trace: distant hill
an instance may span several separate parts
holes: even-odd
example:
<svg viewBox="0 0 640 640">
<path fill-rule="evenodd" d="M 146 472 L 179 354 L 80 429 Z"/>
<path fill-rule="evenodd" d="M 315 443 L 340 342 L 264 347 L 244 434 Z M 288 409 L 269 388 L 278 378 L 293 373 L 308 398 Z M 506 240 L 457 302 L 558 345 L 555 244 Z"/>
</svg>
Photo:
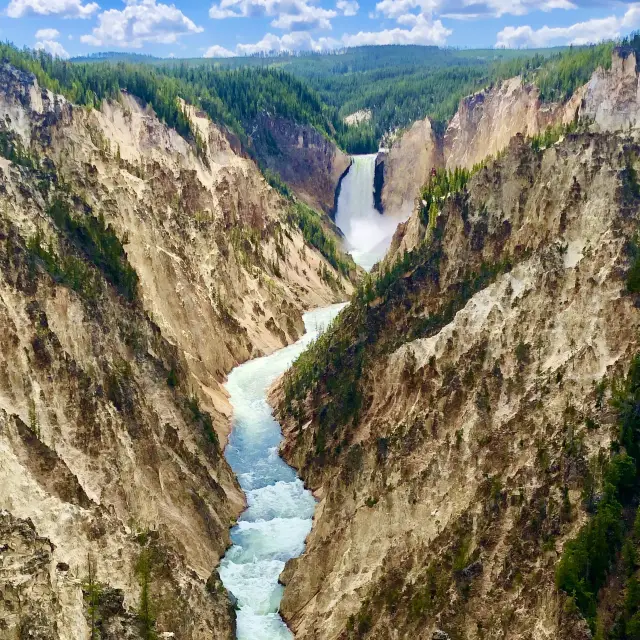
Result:
<svg viewBox="0 0 640 640">
<path fill-rule="evenodd" d="M 90 103 L 96 99 L 115 96 L 121 88 L 137 92 L 144 101 L 152 103 L 157 112 L 173 127 L 186 128 L 171 100 L 175 94 L 202 106 L 213 120 L 228 125 L 244 138 L 244 128 L 260 109 L 315 127 L 350 153 L 364 153 L 376 150 L 386 132 L 407 127 L 417 120 L 429 117 L 436 131 L 443 131 L 462 97 L 513 76 L 522 75 L 539 86 L 543 101 L 563 100 L 588 79 L 595 68 L 609 66 L 614 43 L 606 42 L 599 45 L 528 50 L 439 48 L 432 46 L 365 46 L 324 53 L 283 54 L 211 59 L 205 58 L 172 59 L 127 52 L 104 52 L 76 58 L 67 63 L 46 59 L 39 53 L 29 65 L 36 69 L 40 66 L 76 101 Z M 371 120 L 350 126 L 343 123 L 346 116 L 362 110 L 371 111 Z M 109 70 L 98 70 L 104 64 Z"/>
<path fill-rule="evenodd" d="M 149 63 L 162 60 L 162 58 L 147 54 L 143 54 L 127 52 L 99 52 L 90 54 L 83 56 L 77 56 L 70 59 L 71 62 L 80 63 L 114 61 L 130 62 L 135 63 Z"/>
</svg>

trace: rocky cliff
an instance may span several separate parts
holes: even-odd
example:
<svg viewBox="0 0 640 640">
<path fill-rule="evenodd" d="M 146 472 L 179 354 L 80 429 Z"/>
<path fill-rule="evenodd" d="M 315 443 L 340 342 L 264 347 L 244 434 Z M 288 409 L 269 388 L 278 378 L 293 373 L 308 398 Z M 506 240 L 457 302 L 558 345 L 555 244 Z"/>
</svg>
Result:
<svg viewBox="0 0 640 640">
<path fill-rule="evenodd" d="M 199 129 L 203 143 L 198 149 L 160 122 L 152 111 L 127 94 L 97 110 L 77 107 L 38 86 L 34 77 L 6 65 L 0 69 L 0 423 L 0 639 L 141 638 L 155 630 L 176 638 L 233 638 L 233 611 L 214 569 L 229 540 L 228 528 L 243 506 L 242 494 L 221 452 L 228 430 L 230 409 L 221 383 L 234 364 L 291 342 L 303 332 L 302 310 L 343 299 L 351 290 L 349 266 L 323 231 L 318 217 L 299 204 L 283 200 L 264 180 L 255 164 L 236 153 L 225 132 L 186 104 L 183 111 Z"/>
<path fill-rule="evenodd" d="M 385 162 L 382 202 L 385 211 L 393 214 L 400 213 L 412 202 L 418 190 L 427 179 L 432 167 L 463 167 L 469 169 L 489 156 L 495 156 L 505 148 L 514 135 L 536 136 L 549 127 L 570 123 L 577 119 L 591 123 L 595 131 L 617 131 L 637 127 L 640 116 L 640 78 L 636 66 L 636 55 L 631 51 L 616 49 L 613 54 L 611 70 L 597 69 L 587 85 L 579 88 L 569 101 L 562 104 L 541 102 L 538 88 L 517 77 L 464 98 L 442 137 L 435 137 L 428 119 L 417 122 L 394 143 Z"/>
<path fill-rule="evenodd" d="M 589 83 L 576 94 L 581 100 L 579 111 L 579 116 L 591 119 L 600 130 L 626 130 L 630 128 L 637 128 L 640 124 L 640 76 L 635 52 L 623 49 L 619 49 L 614 52 L 611 71 L 607 72 L 599 68 L 594 74 Z"/>
<path fill-rule="evenodd" d="M 341 179 L 350 166 L 350 158 L 331 141 L 312 127 L 297 124 L 291 120 L 260 113 L 253 127 L 252 142 L 258 156 L 265 166 L 279 174 L 286 183 L 291 186 L 298 196 L 311 207 L 333 217 L 336 202 L 335 195 Z"/>
<path fill-rule="evenodd" d="M 575 608 L 555 587 L 554 574 L 560 552 L 587 518 L 588 496 L 600 483 L 610 444 L 618 437 L 613 412 L 607 401 L 612 380 L 621 380 L 638 348 L 640 320 L 634 296 L 627 294 L 628 249 L 639 225 L 638 141 L 620 134 L 572 134 L 546 150 L 536 150 L 520 136 L 512 139 L 506 152 L 441 201 L 435 219 L 417 210 L 409 221 L 417 245 L 378 277 L 363 285 L 337 322 L 292 369 L 272 394 L 286 437 L 282 452 L 321 499 L 304 555 L 288 563 L 281 577 L 286 586 L 281 610 L 298 638 L 537 639 L 586 639 L 592 635 Z"/>
<path fill-rule="evenodd" d="M 538 134 L 550 126 L 565 122 L 570 122 L 574 119 L 576 110 L 572 105 L 545 104 L 540 101 L 538 87 L 524 83 L 520 77 L 515 77 L 489 90 L 479 92 L 462 100 L 456 113 L 446 130 L 443 141 L 445 164 L 449 170 L 457 166 L 470 168 L 488 156 L 494 156 L 505 148 L 512 137 L 518 133 L 530 137 Z"/>
<path fill-rule="evenodd" d="M 432 168 L 442 166 L 444 161 L 442 153 L 442 146 L 431 126 L 429 119 L 425 119 L 414 123 L 398 140 L 385 155 L 382 185 L 381 207 L 384 212 L 408 217 L 413 209 L 417 190 L 416 185 L 423 185 Z"/>
</svg>

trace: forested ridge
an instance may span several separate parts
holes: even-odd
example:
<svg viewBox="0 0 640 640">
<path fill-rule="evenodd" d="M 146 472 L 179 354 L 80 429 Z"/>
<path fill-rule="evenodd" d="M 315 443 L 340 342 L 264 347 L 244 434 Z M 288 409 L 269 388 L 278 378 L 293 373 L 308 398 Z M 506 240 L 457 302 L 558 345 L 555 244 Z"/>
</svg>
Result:
<svg viewBox="0 0 640 640">
<path fill-rule="evenodd" d="M 583 85 L 598 66 L 609 67 L 614 43 L 606 42 L 595 46 L 539 50 L 472 50 L 464 51 L 414 46 L 360 47 L 337 53 L 252 57 L 215 60 L 199 59 L 172 61 L 127 54 L 100 54 L 77 62 L 60 60 L 44 53 L 18 49 L 9 44 L 0 44 L 0 57 L 23 69 L 35 73 L 40 83 L 79 104 L 96 107 L 102 99 L 116 99 L 123 88 L 152 106 L 158 116 L 184 135 L 201 144 L 179 105 L 178 97 L 204 110 L 213 121 L 229 127 L 250 150 L 248 133 L 257 114 L 264 112 L 312 126 L 350 153 L 374 152 L 386 131 L 405 127 L 426 116 L 431 118 L 437 130 L 442 130 L 454 114 L 461 97 L 518 74 L 538 85 L 544 101 L 566 100 L 578 86 Z M 371 110 L 371 121 L 349 126 L 344 123 L 344 117 L 359 110 Z M 624 46 L 640 49 L 640 39 L 637 35 L 622 42 Z"/>
</svg>

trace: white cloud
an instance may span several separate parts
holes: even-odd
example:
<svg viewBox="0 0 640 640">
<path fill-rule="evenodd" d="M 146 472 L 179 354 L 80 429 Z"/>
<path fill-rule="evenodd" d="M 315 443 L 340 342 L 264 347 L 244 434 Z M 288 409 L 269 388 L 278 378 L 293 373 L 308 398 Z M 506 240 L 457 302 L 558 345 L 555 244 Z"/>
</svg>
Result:
<svg viewBox="0 0 640 640">
<path fill-rule="evenodd" d="M 346 47 L 376 44 L 382 45 L 393 44 L 431 44 L 444 45 L 448 36 L 453 32 L 449 29 L 445 28 L 439 20 L 431 21 L 422 16 L 416 16 L 412 29 L 395 28 L 376 32 L 360 32 L 356 34 L 344 34 L 340 39 L 325 37 L 314 39 L 309 32 L 303 31 L 291 32 L 280 37 L 270 33 L 266 34 L 260 41 L 252 44 L 239 44 L 236 48 L 236 55 L 251 55 L 262 52 L 267 53 L 276 53 L 290 51 L 310 51 L 321 52 Z"/>
<path fill-rule="evenodd" d="M 35 37 L 38 40 L 54 40 L 59 39 L 60 33 L 57 29 L 49 28 L 40 29 L 36 32 Z"/>
<path fill-rule="evenodd" d="M 93 29 L 91 34 L 81 36 L 81 41 L 86 44 L 97 46 L 109 46 L 141 48 L 145 42 L 151 42 L 167 44 L 176 42 L 179 37 L 202 32 L 203 28 L 197 25 L 175 6 L 158 3 L 154 0 L 126 0 L 126 7 L 122 10 L 113 9 L 102 12 L 98 17 L 98 26 Z"/>
<path fill-rule="evenodd" d="M 82 4 L 82 0 L 11 0 L 6 11 L 8 17 L 13 18 L 21 18 L 27 15 L 56 15 L 65 18 L 89 18 L 99 9 L 99 5 L 94 2 Z"/>
<path fill-rule="evenodd" d="M 297 13 L 286 13 L 281 15 L 272 21 L 270 25 L 284 30 L 293 31 L 298 31 L 302 29 L 331 29 L 331 19 L 337 16 L 337 12 L 333 10 L 326 10 L 322 8 L 306 5 Z"/>
<path fill-rule="evenodd" d="M 314 51 L 319 52 L 331 50 L 341 46 L 341 42 L 335 39 L 322 37 L 316 40 L 307 32 L 291 32 L 280 37 L 270 33 L 266 34 L 260 41 L 254 44 L 238 44 L 235 51 L 239 55 L 250 55 L 262 52 L 270 52 L 275 53 L 289 51 Z"/>
<path fill-rule="evenodd" d="M 551 27 L 545 26 L 536 30 L 527 25 L 515 27 L 510 26 L 503 29 L 497 34 L 496 47 L 506 47 L 510 48 L 525 47 L 542 47 L 567 44 L 580 45 L 618 38 L 625 32 L 640 27 L 640 3 L 635 3 L 630 5 L 624 15 L 619 17 L 613 15 L 602 19 L 594 19 L 578 23 L 565 27 Z"/>
<path fill-rule="evenodd" d="M 345 16 L 355 16 L 359 9 L 359 5 L 357 1 L 353 0 L 338 0 L 336 3 L 336 8 Z"/>
<path fill-rule="evenodd" d="M 420 14 L 410 19 L 405 16 L 405 25 L 413 27 L 409 29 L 396 28 L 373 32 L 361 32 L 352 35 L 346 34 L 342 37 L 342 43 L 348 47 L 368 45 L 410 44 L 415 45 L 444 45 L 448 36 L 453 32 L 449 29 L 444 27 L 440 20 L 433 21 Z"/>
<path fill-rule="evenodd" d="M 331 24 L 330 20 L 338 15 L 336 11 L 322 8 L 316 5 L 314 0 L 221 0 L 218 4 L 212 5 L 209 11 L 209 16 L 213 19 L 259 17 L 274 17 L 270 25 L 284 30 L 295 31 L 306 29 L 331 29 Z"/>
<path fill-rule="evenodd" d="M 556 9 L 576 9 L 578 5 L 572 0 L 380 0 L 376 5 L 377 14 L 392 19 L 396 19 L 407 14 L 415 15 L 422 14 L 426 17 L 435 15 L 453 19 L 472 19 L 480 17 L 500 17 L 507 14 L 516 15 L 524 15 L 535 10 L 550 11 Z M 593 0 L 586 0 L 587 3 L 593 4 Z"/>
<path fill-rule="evenodd" d="M 60 43 L 53 40 L 42 40 L 44 41 L 39 41 L 33 46 L 37 50 L 43 50 L 47 52 L 56 57 L 59 57 L 65 59 L 69 58 L 69 54 Z"/>
<path fill-rule="evenodd" d="M 208 58 L 218 58 L 233 57 L 236 55 L 234 52 L 227 49 L 219 45 L 211 45 L 205 52 L 203 57 Z"/>
</svg>

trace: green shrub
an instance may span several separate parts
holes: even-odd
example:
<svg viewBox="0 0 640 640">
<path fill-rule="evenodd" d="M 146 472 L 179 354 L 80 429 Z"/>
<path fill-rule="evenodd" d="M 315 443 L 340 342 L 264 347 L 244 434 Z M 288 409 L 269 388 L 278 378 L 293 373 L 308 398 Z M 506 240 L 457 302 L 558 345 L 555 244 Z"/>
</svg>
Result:
<svg viewBox="0 0 640 640">
<path fill-rule="evenodd" d="M 142 640 L 157 640 L 156 624 L 157 616 L 157 606 L 152 597 L 151 587 L 154 557 L 150 549 L 146 548 L 141 551 L 135 568 L 140 587 L 140 598 L 137 613 L 137 617 Z"/>
<path fill-rule="evenodd" d="M 423 187 L 420 195 L 421 201 L 419 212 L 422 222 L 430 228 L 435 227 L 437 213 L 442 201 L 451 195 L 464 191 L 472 172 L 462 168 L 457 167 L 452 171 L 441 169 L 437 169 L 435 173 L 429 179 Z"/>
<path fill-rule="evenodd" d="M 102 290 L 100 280 L 94 270 L 83 260 L 72 255 L 62 254 L 58 256 L 50 243 L 47 249 L 43 245 L 43 235 L 38 231 L 27 243 L 27 247 L 32 257 L 40 261 L 45 270 L 58 282 L 72 289 L 87 300 L 95 300 Z"/>
<path fill-rule="evenodd" d="M 309 207 L 300 201 L 292 202 L 287 215 L 287 222 L 292 226 L 297 226 L 301 231 L 306 242 L 317 249 L 330 264 L 338 271 L 347 277 L 355 270 L 355 264 L 341 253 L 333 239 L 327 233 L 323 227 L 319 215 Z"/>
<path fill-rule="evenodd" d="M 23 145 L 19 137 L 11 131 L 0 131 L 0 155 L 14 163 L 33 170 L 38 169 L 39 165 L 39 161 L 36 155 L 26 150 Z"/>
<path fill-rule="evenodd" d="M 71 215 L 71 210 L 67 201 L 57 196 L 49 207 L 47 211 L 58 227 L 67 237 L 70 243 L 85 256 L 87 260 L 97 267 L 103 274 L 107 281 L 114 286 L 119 293 L 129 301 L 133 301 L 137 298 L 138 280 L 137 274 L 128 262 L 127 257 L 121 242 L 110 225 L 106 225 L 102 214 L 97 218 L 89 214 L 77 218 Z"/>
<path fill-rule="evenodd" d="M 185 405 L 193 422 L 200 427 L 208 441 L 216 447 L 219 447 L 219 442 L 217 434 L 214 428 L 212 419 L 209 413 L 200 409 L 199 401 L 195 393 L 186 400 Z"/>
<path fill-rule="evenodd" d="M 636 236 L 629 242 L 627 251 L 630 258 L 630 266 L 626 278 L 626 282 L 627 292 L 635 294 L 640 293 L 640 246 L 638 242 L 638 237 Z"/>
</svg>

